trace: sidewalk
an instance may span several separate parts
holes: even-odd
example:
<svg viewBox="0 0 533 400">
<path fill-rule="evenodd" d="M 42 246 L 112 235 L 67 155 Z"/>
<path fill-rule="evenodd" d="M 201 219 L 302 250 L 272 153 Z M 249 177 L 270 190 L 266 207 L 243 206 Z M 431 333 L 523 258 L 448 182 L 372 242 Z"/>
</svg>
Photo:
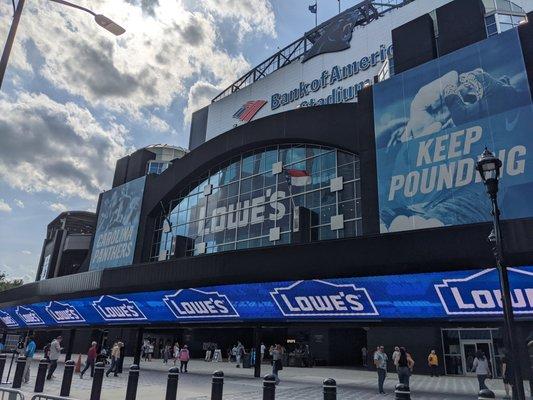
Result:
<svg viewBox="0 0 533 400">
<path fill-rule="evenodd" d="M 338 399 L 371 400 L 385 397 L 376 393 L 377 380 L 375 372 L 344 368 L 330 368 L 326 367 L 304 368 L 285 367 L 280 373 L 281 382 L 276 391 L 276 400 L 322 400 L 322 380 L 331 377 L 337 381 L 338 389 Z M 253 369 L 236 368 L 234 364 L 206 362 L 202 360 L 190 360 L 189 365 L 189 373 L 180 374 L 178 393 L 178 400 L 209 400 L 210 396 L 212 373 L 216 370 L 221 370 L 225 373 L 224 392 L 224 400 L 260 400 L 262 396 L 262 379 L 253 378 Z M 454 377 L 446 376 L 434 378 L 414 374 L 411 378 L 412 399 L 421 400 L 462 400 L 477 398 L 477 379 L 469 377 Z M 173 363 L 163 364 L 161 360 L 155 360 L 151 362 L 141 362 L 141 370 L 137 399 L 146 399 L 153 400 L 164 399 L 168 369 L 172 367 Z M 128 374 L 128 368 L 134 359 L 127 357 L 124 363 L 124 373 L 117 377 L 104 378 L 102 400 L 124 400 Z M 92 382 L 88 373 L 82 381 L 76 373 L 72 383 L 71 397 L 82 400 L 89 399 Z M 45 383 L 45 393 L 55 395 L 59 394 L 63 372 L 63 363 L 59 364 L 55 374 L 57 378 Z M 31 398 L 37 371 L 38 358 L 32 364 L 30 384 L 23 385 L 22 390 Z M 397 375 L 389 372 L 384 389 L 390 394 L 384 398 L 394 398 L 394 387 L 397 382 Z M 487 384 L 496 394 L 497 398 L 502 398 L 505 393 L 501 379 L 488 380 Z M 270 372 L 270 365 L 263 364 L 261 373 L 263 377 Z M 526 384 L 526 393 L 529 394 L 529 384 Z M 72 359 L 76 361 L 79 355 L 73 355 Z"/>
</svg>

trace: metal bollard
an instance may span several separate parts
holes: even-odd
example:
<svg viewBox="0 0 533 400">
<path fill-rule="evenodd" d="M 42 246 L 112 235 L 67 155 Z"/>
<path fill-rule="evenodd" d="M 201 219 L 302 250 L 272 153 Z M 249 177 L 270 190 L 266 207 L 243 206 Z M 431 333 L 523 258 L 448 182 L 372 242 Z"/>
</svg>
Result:
<svg viewBox="0 0 533 400">
<path fill-rule="evenodd" d="M 105 366 L 103 362 L 99 362 L 95 364 L 94 378 L 93 379 L 90 397 L 90 400 L 100 400 L 104 373 Z"/>
<path fill-rule="evenodd" d="M 12 386 L 12 388 L 16 389 L 20 389 L 22 384 L 23 375 L 26 363 L 26 357 L 24 356 L 19 356 L 17 360 L 16 368 Z"/>
<path fill-rule="evenodd" d="M 275 400 L 276 378 L 276 376 L 272 374 L 267 374 L 263 379 L 263 400 Z"/>
<path fill-rule="evenodd" d="M 47 359 L 41 359 L 38 366 L 38 370 L 35 384 L 34 391 L 36 393 L 42 393 L 44 390 L 46 375 L 49 363 Z"/>
<path fill-rule="evenodd" d="M 400 383 L 395 386 L 395 399 L 398 400 L 410 400 L 410 387 L 402 383 Z"/>
<path fill-rule="evenodd" d="M 176 400 L 177 398 L 177 392 L 179 377 L 179 368 L 177 367 L 172 367 L 174 368 L 170 368 L 168 376 L 165 400 Z"/>
<path fill-rule="evenodd" d="M 73 360 L 69 360 L 65 362 L 65 364 L 62 382 L 60 392 L 60 396 L 69 397 L 75 365 L 75 363 Z"/>
<path fill-rule="evenodd" d="M 222 400 L 223 394 L 224 375 L 223 371 L 214 371 L 212 379 L 212 383 L 211 400 Z"/>
<path fill-rule="evenodd" d="M 324 400 L 336 400 L 337 398 L 337 387 L 336 382 L 333 378 L 328 378 L 323 381 L 323 388 Z"/>
<path fill-rule="evenodd" d="M 6 354 L 2 354 L 4 353 L 0 354 L 0 382 L 2 382 L 3 374 L 5 368 L 6 360 L 7 359 Z"/>
<path fill-rule="evenodd" d="M 135 400 L 136 398 L 138 384 L 140 367 L 134 364 L 130 366 L 128 380 L 125 400 Z"/>
<path fill-rule="evenodd" d="M 478 394 L 478 400 L 488 400 L 495 399 L 495 393 L 488 389 L 482 389 Z"/>
</svg>

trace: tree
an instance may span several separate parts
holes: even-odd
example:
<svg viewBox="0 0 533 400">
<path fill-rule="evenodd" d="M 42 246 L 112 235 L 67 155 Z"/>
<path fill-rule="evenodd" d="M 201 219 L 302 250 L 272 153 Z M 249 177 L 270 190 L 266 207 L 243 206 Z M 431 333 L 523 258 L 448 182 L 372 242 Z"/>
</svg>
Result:
<svg viewBox="0 0 533 400">
<path fill-rule="evenodd" d="M 22 279 L 15 279 L 11 280 L 7 279 L 6 274 L 2 272 L 0 272 L 0 292 L 21 286 L 25 283 Z"/>
</svg>

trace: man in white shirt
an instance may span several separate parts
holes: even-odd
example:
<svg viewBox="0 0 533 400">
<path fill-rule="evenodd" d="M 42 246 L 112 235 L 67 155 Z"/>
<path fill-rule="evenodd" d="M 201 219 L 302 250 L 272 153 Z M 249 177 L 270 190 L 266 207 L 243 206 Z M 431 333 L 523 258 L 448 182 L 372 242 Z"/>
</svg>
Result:
<svg viewBox="0 0 533 400">
<path fill-rule="evenodd" d="M 49 380 L 53 378 L 53 373 L 57 367 L 57 364 L 62 348 L 61 346 L 62 336 L 59 336 L 51 342 L 50 348 L 50 352 L 49 356 L 50 362 L 49 373 L 48 371 L 47 379 Z"/>
<path fill-rule="evenodd" d="M 266 348 L 265 344 L 262 341 L 260 348 L 261 362 L 263 361 Z"/>
</svg>

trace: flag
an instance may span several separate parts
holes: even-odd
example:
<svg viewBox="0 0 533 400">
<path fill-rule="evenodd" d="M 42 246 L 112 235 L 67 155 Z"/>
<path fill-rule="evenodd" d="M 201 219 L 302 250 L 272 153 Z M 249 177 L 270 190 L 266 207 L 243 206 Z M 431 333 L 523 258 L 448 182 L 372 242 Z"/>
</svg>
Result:
<svg viewBox="0 0 533 400">
<path fill-rule="evenodd" d="M 310 12 L 314 14 L 318 13 L 317 12 L 317 5 L 316 3 L 313 5 L 309 5 L 309 7 L 308 7 Z"/>
<path fill-rule="evenodd" d="M 289 169 L 284 172 L 286 172 L 286 177 L 287 181 L 290 186 L 303 186 L 311 184 L 312 180 L 311 176 L 306 170 Z"/>
<path fill-rule="evenodd" d="M 263 100 L 257 100 L 253 101 L 249 101 L 242 106 L 232 117 L 240 120 L 244 122 L 249 122 L 256 114 L 267 102 Z"/>
</svg>

